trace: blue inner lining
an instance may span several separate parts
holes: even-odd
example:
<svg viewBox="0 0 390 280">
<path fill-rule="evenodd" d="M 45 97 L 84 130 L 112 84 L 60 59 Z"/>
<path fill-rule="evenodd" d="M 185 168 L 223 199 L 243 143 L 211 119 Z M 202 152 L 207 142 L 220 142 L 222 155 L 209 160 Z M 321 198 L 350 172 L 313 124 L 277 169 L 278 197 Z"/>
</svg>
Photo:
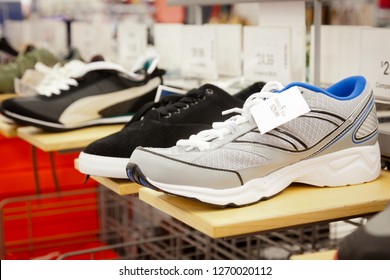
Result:
<svg viewBox="0 0 390 280">
<path fill-rule="evenodd" d="M 320 88 L 306 83 L 298 82 L 291 83 L 285 87 L 282 91 L 284 91 L 294 86 L 302 87 L 313 91 L 322 93 L 336 99 L 341 100 L 349 100 L 354 98 L 358 96 L 364 89 L 366 85 L 366 79 L 362 76 L 353 76 L 344 79 L 338 82 L 324 90 Z"/>
</svg>

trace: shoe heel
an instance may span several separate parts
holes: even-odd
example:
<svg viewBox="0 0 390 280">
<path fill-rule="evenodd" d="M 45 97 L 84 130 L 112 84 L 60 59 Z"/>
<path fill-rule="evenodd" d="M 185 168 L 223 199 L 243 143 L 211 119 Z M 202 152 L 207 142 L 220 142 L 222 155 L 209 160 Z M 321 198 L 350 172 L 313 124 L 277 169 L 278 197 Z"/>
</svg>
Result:
<svg viewBox="0 0 390 280">
<path fill-rule="evenodd" d="M 380 153 L 379 144 L 377 143 L 371 146 L 355 147 L 312 159 L 304 160 L 305 165 L 300 168 L 302 174 L 293 181 L 297 182 L 305 183 L 317 186 L 343 186 L 363 183 L 374 180 L 379 177 L 381 168 Z"/>
</svg>

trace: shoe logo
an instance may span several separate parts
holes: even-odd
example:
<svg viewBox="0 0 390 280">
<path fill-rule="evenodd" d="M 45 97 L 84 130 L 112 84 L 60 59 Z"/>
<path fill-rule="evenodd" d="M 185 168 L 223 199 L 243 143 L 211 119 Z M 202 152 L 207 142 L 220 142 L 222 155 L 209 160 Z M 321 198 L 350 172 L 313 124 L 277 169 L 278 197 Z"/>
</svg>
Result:
<svg viewBox="0 0 390 280">
<path fill-rule="evenodd" d="M 286 111 L 285 113 L 286 106 L 281 104 L 278 98 L 275 98 L 275 103 L 272 104 L 270 108 L 271 108 L 272 114 L 273 112 L 274 117 L 281 117 L 279 116 L 285 117 L 286 115 Z"/>
<path fill-rule="evenodd" d="M 144 85 L 131 88 L 116 92 L 103 94 L 96 96 L 91 96 L 80 99 L 76 101 L 67 108 L 62 114 L 59 121 L 64 124 L 69 125 L 75 124 L 100 118 L 99 112 L 106 108 L 122 102 L 136 98 L 158 87 L 160 83 L 160 78 L 156 77 Z"/>
</svg>

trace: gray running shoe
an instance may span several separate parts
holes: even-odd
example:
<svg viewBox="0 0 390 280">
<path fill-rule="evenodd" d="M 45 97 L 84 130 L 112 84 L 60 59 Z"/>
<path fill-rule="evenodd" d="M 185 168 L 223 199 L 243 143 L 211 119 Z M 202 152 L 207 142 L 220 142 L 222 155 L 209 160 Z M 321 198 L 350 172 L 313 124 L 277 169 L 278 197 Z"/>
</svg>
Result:
<svg viewBox="0 0 390 280">
<path fill-rule="evenodd" d="M 342 186 L 362 183 L 376 179 L 380 173 L 380 152 L 377 140 L 378 124 L 373 93 L 364 77 L 354 76 L 345 79 L 324 90 L 304 83 L 293 83 L 275 92 L 263 92 L 251 95 L 246 101 L 242 109 L 236 109 L 239 114 L 222 123 L 213 123 L 213 129 L 203 131 L 185 140 L 179 140 L 175 146 L 170 148 L 150 148 L 138 147 L 133 153 L 127 168 L 128 177 L 137 183 L 173 194 L 220 206 L 240 206 L 247 205 L 272 196 L 282 191 L 293 182 L 300 182 L 318 186 Z M 294 87 L 298 87 L 311 111 L 304 114 L 263 134 L 260 133 L 252 114 L 250 108 L 272 95 L 280 93 Z M 266 84 L 263 89 L 270 88 Z"/>
</svg>

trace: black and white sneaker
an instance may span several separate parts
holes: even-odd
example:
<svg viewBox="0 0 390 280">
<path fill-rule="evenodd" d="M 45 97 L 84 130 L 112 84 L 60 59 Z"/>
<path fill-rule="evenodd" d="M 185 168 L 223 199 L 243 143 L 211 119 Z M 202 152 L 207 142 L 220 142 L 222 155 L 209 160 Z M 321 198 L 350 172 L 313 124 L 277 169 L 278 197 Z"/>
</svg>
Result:
<svg viewBox="0 0 390 280">
<path fill-rule="evenodd" d="M 135 72 L 131 72 L 120 66 L 111 62 L 101 61 L 86 63 L 74 63 L 68 66 L 65 74 L 55 69 L 49 74 L 49 78 L 45 77 L 48 82 L 43 86 L 39 87 L 37 96 L 10 99 L 3 102 L 1 109 L 2 114 L 18 123 L 36 126 L 49 131 L 63 131 L 104 124 L 127 123 L 135 112 L 144 104 L 154 99 L 157 88 L 162 82 L 163 70 L 157 68 L 157 56 L 144 63 L 143 68 Z"/>
<path fill-rule="evenodd" d="M 80 154 L 78 158 L 78 168 L 81 173 L 106 177 L 127 179 L 126 168 L 130 157 L 135 148 L 139 146 L 152 147 L 169 147 L 175 144 L 177 140 L 187 137 L 204 129 L 210 129 L 213 121 L 222 121 L 228 118 L 230 115 L 222 115 L 222 111 L 243 105 L 244 101 L 252 94 L 260 91 L 265 83 L 258 82 L 239 92 L 234 95 L 229 94 L 215 85 L 207 84 L 195 89 L 189 91 L 183 96 L 167 96 L 161 102 L 146 104 L 141 108 L 130 122 L 120 131 L 96 141 L 87 146 Z"/>
</svg>

